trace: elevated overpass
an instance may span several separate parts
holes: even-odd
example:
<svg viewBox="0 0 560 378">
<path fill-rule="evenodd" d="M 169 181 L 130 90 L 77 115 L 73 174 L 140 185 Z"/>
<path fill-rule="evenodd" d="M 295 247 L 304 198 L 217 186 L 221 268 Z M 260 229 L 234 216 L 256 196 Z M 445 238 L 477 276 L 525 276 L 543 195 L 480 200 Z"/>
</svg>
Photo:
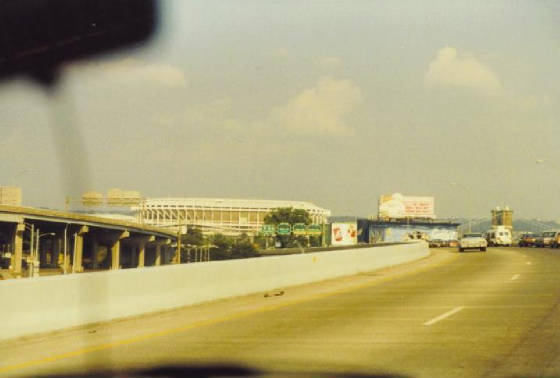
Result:
<svg viewBox="0 0 560 378">
<path fill-rule="evenodd" d="M 55 210 L 0 205 L 0 252 L 10 258 L 10 272 L 16 277 L 22 275 L 24 261 L 38 261 L 40 267 L 60 268 L 64 271 L 81 272 L 85 269 L 99 270 L 104 268 L 114 270 L 122 268 L 141 267 L 148 265 L 159 265 L 177 261 L 175 251 L 171 246 L 177 238 L 175 233 L 160 228 L 127 221 Z"/>
</svg>

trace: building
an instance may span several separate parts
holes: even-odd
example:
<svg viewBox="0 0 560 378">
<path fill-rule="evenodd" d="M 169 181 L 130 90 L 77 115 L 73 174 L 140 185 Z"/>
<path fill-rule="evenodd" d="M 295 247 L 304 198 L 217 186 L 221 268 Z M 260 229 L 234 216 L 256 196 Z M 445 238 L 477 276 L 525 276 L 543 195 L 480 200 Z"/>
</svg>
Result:
<svg viewBox="0 0 560 378">
<path fill-rule="evenodd" d="M 22 192 L 20 187 L 6 186 L 0 186 L 0 205 L 13 206 L 21 206 L 22 200 Z"/>
<path fill-rule="evenodd" d="M 143 200 L 140 205 L 133 208 L 136 212 L 138 222 L 161 227 L 169 227 L 177 229 L 179 227 L 196 227 L 206 234 L 219 233 L 230 235 L 238 235 L 244 233 L 251 235 L 257 234 L 263 225 L 266 215 L 276 208 L 290 208 L 306 210 L 310 214 L 313 224 L 325 224 L 330 214 L 330 210 L 321 208 L 309 202 L 268 200 L 232 199 L 198 198 L 151 198 Z"/>
<path fill-rule="evenodd" d="M 419 219 L 406 222 L 398 221 L 388 221 L 372 219 L 358 219 L 358 241 L 362 243 L 397 242 L 409 241 L 412 237 L 416 238 L 419 236 L 423 239 L 428 241 L 439 240 L 446 242 L 453 241 L 458 239 L 458 233 L 457 229 L 459 223 L 448 222 L 444 221 L 430 221 Z"/>
<path fill-rule="evenodd" d="M 502 209 L 498 206 L 491 211 L 492 223 L 492 228 L 496 228 L 498 226 L 503 226 L 507 228 L 511 231 L 513 231 L 513 212 L 507 205 Z"/>
</svg>

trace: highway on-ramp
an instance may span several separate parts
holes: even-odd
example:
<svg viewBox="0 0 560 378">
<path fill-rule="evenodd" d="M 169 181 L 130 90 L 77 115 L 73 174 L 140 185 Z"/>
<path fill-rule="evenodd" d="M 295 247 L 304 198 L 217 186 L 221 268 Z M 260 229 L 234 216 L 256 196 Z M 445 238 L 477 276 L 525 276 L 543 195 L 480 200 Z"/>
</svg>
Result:
<svg viewBox="0 0 560 378">
<path fill-rule="evenodd" d="M 455 249 L 434 250 L 429 258 L 376 272 L 366 272 L 356 276 L 199 305 L 152 315 L 8 341 L 0 343 L 0 376 L 30 376 L 45 377 L 57 374 L 77 375 L 82 374 L 169 367 L 167 374 L 189 375 L 210 376 L 224 366 L 229 366 L 222 375 L 245 376 L 255 372 L 263 376 L 327 376 L 490 377 L 560 376 L 560 251 L 551 249 L 489 248 L 487 252 L 458 253 Z"/>
</svg>

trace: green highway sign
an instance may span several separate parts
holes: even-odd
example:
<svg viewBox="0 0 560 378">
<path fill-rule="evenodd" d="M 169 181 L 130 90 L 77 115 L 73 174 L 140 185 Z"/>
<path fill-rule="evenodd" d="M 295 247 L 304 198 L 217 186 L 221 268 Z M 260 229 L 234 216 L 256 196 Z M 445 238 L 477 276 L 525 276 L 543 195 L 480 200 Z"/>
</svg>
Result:
<svg viewBox="0 0 560 378">
<path fill-rule="evenodd" d="M 303 223 L 296 223 L 295 225 L 294 223 L 292 230 L 294 235 L 306 235 L 306 225 Z"/>
<path fill-rule="evenodd" d="M 291 232 L 291 227 L 289 223 L 279 223 L 277 227 L 277 234 L 280 235 L 289 235 Z"/>
<path fill-rule="evenodd" d="M 306 230 L 307 234 L 313 236 L 317 236 L 322 234 L 322 225 L 314 224 L 309 224 L 311 225 L 307 225 Z"/>
<path fill-rule="evenodd" d="M 267 236 L 271 236 L 275 234 L 275 226 L 273 225 L 266 224 L 262 226 L 261 229 L 260 233 L 263 235 Z"/>
</svg>

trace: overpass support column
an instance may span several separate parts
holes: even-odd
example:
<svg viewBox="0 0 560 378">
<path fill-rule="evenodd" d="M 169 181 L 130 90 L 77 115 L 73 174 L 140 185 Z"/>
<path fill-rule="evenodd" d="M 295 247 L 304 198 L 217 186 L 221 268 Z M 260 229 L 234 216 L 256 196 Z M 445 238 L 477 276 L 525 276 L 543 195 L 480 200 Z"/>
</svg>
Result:
<svg viewBox="0 0 560 378">
<path fill-rule="evenodd" d="M 138 262 L 137 267 L 140 268 L 145 266 L 145 253 L 146 243 L 144 242 L 140 242 L 138 246 Z"/>
<path fill-rule="evenodd" d="M 161 265 L 161 244 L 159 243 L 157 243 L 155 247 L 156 248 L 155 251 L 156 255 L 155 257 L 155 261 L 154 265 L 157 266 Z"/>
<path fill-rule="evenodd" d="M 140 268 L 145 266 L 145 252 L 147 243 L 155 241 L 155 236 L 149 236 L 145 237 L 140 237 L 136 240 L 138 240 L 138 252 L 137 267 Z"/>
<path fill-rule="evenodd" d="M 84 236 L 89 230 L 88 226 L 81 226 L 79 230 L 74 234 L 75 240 L 73 256 L 72 272 L 83 272 L 83 248 Z"/>
<path fill-rule="evenodd" d="M 25 228 L 24 223 L 19 223 L 15 225 L 13 241 L 12 246 L 13 244 L 13 258 L 12 271 L 15 276 L 19 278 L 21 277 L 22 271 L 23 246 L 23 236 Z"/>
<path fill-rule="evenodd" d="M 164 264 L 165 264 L 165 248 L 163 251 L 162 248 L 171 243 L 171 239 L 166 239 L 162 241 L 156 241 L 155 248 L 156 246 L 156 256 L 155 263 L 154 265 L 158 266 Z"/>
<path fill-rule="evenodd" d="M 128 231 L 125 231 L 120 233 L 114 241 L 111 246 L 111 270 L 118 270 L 120 267 L 120 241 L 125 238 L 129 237 L 130 235 Z"/>
</svg>

